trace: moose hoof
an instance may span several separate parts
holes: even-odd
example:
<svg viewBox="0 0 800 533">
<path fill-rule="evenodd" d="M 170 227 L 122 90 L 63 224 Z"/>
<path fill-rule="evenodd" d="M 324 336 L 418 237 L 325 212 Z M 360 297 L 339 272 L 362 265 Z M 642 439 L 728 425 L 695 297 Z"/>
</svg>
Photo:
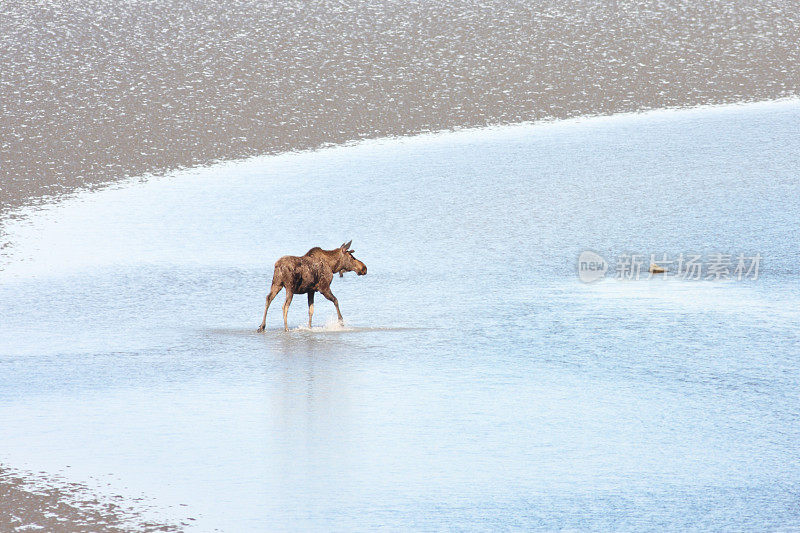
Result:
<svg viewBox="0 0 800 533">
<path fill-rule="evenodd" d="M 265 327 L 263 326 L 259 326 L 259 328 L 257 330 L 258 333 L 261 333 L 265 331 Z"/>
</svg>

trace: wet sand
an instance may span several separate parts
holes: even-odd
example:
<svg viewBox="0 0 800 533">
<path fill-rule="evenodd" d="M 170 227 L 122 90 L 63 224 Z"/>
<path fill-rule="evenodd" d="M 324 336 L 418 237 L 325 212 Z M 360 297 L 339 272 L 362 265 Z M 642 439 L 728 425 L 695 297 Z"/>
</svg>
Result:
<svg viewBox="0 0 800 533">
<path fill-rule="evenodd" d="M 36 476 L 29 473 L 18 473 L 0 467 L 0 530 L 9 532 L 16 531 L 46 531 L 52 533 L 86 531 L 101 533 L 114 533 L 131 531 L 148 532 L 158 532 L 180 531 L 180 527 L 174 525 L 158 524 L 141 519 L 133 508 L 123 502 L 112 503 L 88 496 L 86 487 L 76 483 L 54 483 L 42 475 Z"/>
<path fill-rule="evenodd" d="M 648 3 L 618 1 L 602 6 L 587 2 L 441 1 L 276 2 L 176 0 L 148 2 L 89 2 L 10 3 L 0 13 L 0 44 L 3 66 L 0 76 L 0 214 L 44 195 L 55 195 L 121 178 L 250 155 L 311 148 L 358 139 L 461 127 L 702 104 L 769 99 L 800 94 L 800 4 L 788 1 L 713 3 L 679 0 Z"/>
</svg>

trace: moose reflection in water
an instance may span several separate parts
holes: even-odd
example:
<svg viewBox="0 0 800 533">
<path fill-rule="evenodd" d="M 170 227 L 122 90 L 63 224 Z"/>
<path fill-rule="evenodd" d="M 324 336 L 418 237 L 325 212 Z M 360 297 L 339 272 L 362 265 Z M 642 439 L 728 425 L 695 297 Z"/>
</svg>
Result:
<svg viewBox="0 0 800 533">
<path fill-rule="evenodd" d="M 257 332 L 263 332 L 266 326 L 266 319 L 269 306 L 281 289 L 286 288 L 286 298 L 283 308 L 284 329 L 288 331 L 287 314 L 294 294 L 308 294 L 309 327 L 311 327 L 314 308 L 314 294 L 319 292 L 334 304 L 340 323 L 344 321 L 338 305 L 338 301 L 331 291 L 330 286 L 335 272 L 355 271 L 359 276 L 367 273 L 367 266 L 353 256 L 354 250 L 349 250 L 352 240 L 333 250 L 324 250 L 315 246 L 303 256 L 283 256 L 276 262 L 270 291 L 267 296 L 263 319 Z"/>
</svg>

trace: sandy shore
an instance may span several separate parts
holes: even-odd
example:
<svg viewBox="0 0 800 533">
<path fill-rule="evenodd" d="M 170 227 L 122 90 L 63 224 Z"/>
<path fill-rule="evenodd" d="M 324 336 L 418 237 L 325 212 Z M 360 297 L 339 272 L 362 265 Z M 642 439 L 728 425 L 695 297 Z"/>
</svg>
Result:
<svg viewBox="0 0 800 533">
<path fill-rule="evenodd" d="M 451 128 L 668 107 L 765 99 L 800 94 L 800 4 L 788 1 L 717 3 L 676 0 L 648 3 L 621 1 L 598 5 L 590 2 L 438 1 L 281 2 L 174 0 L 110 2 L 92 0 L 85 2 L 10 3 L 0 14 L 3 70 L 0 76 L 0 214 L 44 194 L 55 194 L 128 176 L 244 156 L 310 148 L 357 139 Z"/>
<path fill-rule="evenodd" d="M 65 532 L 91 531 L 99 533 L 177 531 L 182 529 L 176 525 L 158 524 L 147 521 L 138 516 L 136 510 L 124 502 L 103 501 L 91 496 L 85 487 L 77 483 L 63 484 L 55 484 L 45 477 L 11 471 L 0 466 L 0 532 L 46 531 L 54 533 Z"/>
</svg>

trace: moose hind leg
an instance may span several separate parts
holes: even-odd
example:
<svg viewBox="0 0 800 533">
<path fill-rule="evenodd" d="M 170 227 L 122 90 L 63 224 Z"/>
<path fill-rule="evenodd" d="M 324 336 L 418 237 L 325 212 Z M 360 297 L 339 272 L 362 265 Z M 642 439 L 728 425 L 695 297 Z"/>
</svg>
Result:
<svg viewBox="0 0 800 533">
<path fill-rule="evenodd" d="M 267 296 L 266 301 L 265 309 L 261 325 L 260 326 L 257 331 L 262 333 L 265 329 L 266 323 L 267 312 L 271 303 L 280 291 L 282 288 L 282 286 L 278 284 L 273 284 Z"/>
<path fill-rule="evenodd" d="M 320 291 L 324 297 L 333 302 L 337 312 L 338 318 L 340 323 L 343 323 L 343 318 L 338 305 L 338 301 L 329 288 Z"/>
<path fill-rule="evenodd" d="M 286 298 L 285 302 L 283 306 L 283 313 L 284 325 L 285 331 L 288 331 L 288 323 L 287 319 L 289 307 L 291 303 L 293 297 L 293 293 L 287 288 L 286 293 Z"/>
<path fill-rule="evenodd" d="M 312 326 L 312 319 L 314 311 L 314 298 L 315 292 L 311 290 L 308 294 L 308 307 L 309 321 L 308 325 L 310 329 Z"/>
</svg>

